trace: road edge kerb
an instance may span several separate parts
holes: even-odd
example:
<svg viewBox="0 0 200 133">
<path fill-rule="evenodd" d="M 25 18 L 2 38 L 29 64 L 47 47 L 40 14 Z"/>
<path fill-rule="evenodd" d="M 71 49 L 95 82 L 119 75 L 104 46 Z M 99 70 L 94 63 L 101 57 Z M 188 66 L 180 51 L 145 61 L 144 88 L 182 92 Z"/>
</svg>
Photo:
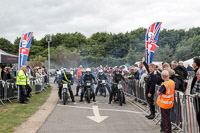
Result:
<svg viewBox="0 0 200 133">
<path fill-rule="evenodd" d="M 23 123 L 18 127 L 16 129 L 14 132 L 15 133 L 36 133 L 40 128 L 55 108 L 57 104 L 58 99 L 58 95 L 57 94 L 58 90 L 56 86 L 51 84 L 52 91 L 51 92 L 49 97 L 45 103 L 40 107 L 38 111 L 30 117 L 29 117 L 27 121 Z"/>
</svg>

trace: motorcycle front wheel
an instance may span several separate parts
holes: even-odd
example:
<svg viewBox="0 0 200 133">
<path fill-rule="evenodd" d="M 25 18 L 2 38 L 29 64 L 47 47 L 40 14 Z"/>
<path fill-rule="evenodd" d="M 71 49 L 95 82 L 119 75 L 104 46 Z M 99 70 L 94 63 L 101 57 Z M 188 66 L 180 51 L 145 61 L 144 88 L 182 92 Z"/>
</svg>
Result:
<svg viewBox="0 0 200 133">
<path fill-rule="evenodd" d="M 65 91 L 63 94 L 63 104 L 66 105 L 67 96 Z"/>
<path fill-rule="evenodd" d="M 123 92 L 120 91 L 119 98 L 119 103 L 121 107 L 123 103 Z"/>
<path fill-rule="evenodd" d="M 90 90 L 88 90 L 87 93 L 87 97 L 88 103 L 90 103 L 91 97 Z"/>
</svg>

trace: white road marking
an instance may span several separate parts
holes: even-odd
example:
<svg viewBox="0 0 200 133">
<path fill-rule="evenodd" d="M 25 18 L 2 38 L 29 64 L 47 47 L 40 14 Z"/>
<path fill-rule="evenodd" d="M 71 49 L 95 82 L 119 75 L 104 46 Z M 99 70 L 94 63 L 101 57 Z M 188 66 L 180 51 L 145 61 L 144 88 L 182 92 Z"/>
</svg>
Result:
<svg viewBox="0 0 200 133">
<path fill-rule="evenodd" d="M 132 113 L 141 114 L 145 114 L 142 112 L 135 111 L 129 110 L 125 110 L 111 109 L 103 109 L 99 108 L 99 110 L 106 111 L 117 112 L 121 112 Z M 88 109 L 92 110 L 94 108 L 90 107 L 76 106 L 67 105 L 57 104 L 57 106 L 65 107 L 72 108 L 77 108 L 84 109 Z"/>
<path fill-rule="evenodd" d="M 93 106 L 93 108 L 94 116 L 87 116 L 88 118 L 98 123 L 100 123 L 109 117 L 107 116 L 100 116 L 98 106 Z"/>
</svg>

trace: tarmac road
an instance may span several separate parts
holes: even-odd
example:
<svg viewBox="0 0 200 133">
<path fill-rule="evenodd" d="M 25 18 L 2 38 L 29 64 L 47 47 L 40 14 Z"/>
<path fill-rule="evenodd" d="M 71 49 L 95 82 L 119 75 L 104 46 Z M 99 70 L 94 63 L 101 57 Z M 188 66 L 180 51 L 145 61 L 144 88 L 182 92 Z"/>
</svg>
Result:
<svg viewBox="0 0 200 133">
<path fill-rule="evenodd" d="M 79 102 L 80 97 L 75 97 L 76 102 L 72 104 L 71 100 L 67 105 L 63 105 L 62 100 L 59 100 L 53 112 L 49 116 L 46 121 L 40 128 L 37 133 L 159 133 L 160 129 L 159 125 L 155 125 L 155 123 L 151 120 L 147 120 L 145 117 L 146 114 L 140 110 L 135 106 L 128 102 L 124 105 L 120 107 L 118 103 L 114 103 L 110 105 L 108 103 L 108 96 L 104 98 L 104 97 L 98 95 L 96 98 L 96 102 L 89 103 L 88 105 L 85 101 L 80 103 Z"/>
</svg>

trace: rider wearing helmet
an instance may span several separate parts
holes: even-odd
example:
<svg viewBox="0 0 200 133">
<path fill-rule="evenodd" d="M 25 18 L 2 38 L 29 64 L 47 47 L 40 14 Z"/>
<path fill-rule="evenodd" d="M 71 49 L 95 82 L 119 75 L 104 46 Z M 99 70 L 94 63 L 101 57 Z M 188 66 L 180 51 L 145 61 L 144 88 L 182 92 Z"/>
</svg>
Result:
<svg viewBox="0 0 200 133">
<path fill-rule="evenodd" d="M 91 73 L 91 69 L 89 68 L 86 69 L 86 73 L 84 76 L 83 74 L 82 81 L 84 83 L 89 80 L 89 82 L 90 80 L 92 84 L 93 79 L 96 85 L 96 81 L 95 78 Z M 85 92 L 85 89 L 87 88 L 83 87 L 82 86 L 80 101 L 81 103 L 83 100 L 83 96 Z M 94 84 L 91 85 L 93 96 L 93 101 L 95 102 L 94 86 Z"/>
<path fill-rule="evenodd" d="M 120 75 L 120 70 L 117 68 L 115 71 L 115 73 L 113 77 L 113 83 L 118 83 L 122 80 L 126 81 L 125 80 L 125 79 L 122 75 L 121 73 Z M 109 104 L 111 104 L 112 99 L 114 92 L 117 88 L 116 85 L 112 84 L 111 89 L 109 100 Z M 125 97 L 122 98 L 124 98 L 123 102 L 125 105 L 126 101 L 125 103 Z"/>
<path fill-rule="evenodd" d="M 98 80 L 108 80 L 108 79 L 105 74 L 104 74 L 102 69 L 100 69 L 98 74 L 97 77 Z M 100 81 L 98 81 L 98 84 L 96 88 L 95 95 L 97 95 L 100 85 Z M 109 88 L 108 84 L 106 84 L 106 87 L 110 95 L 110 86 Z"/>
<path fill-rule="evenodd" d="M 72 102 L 75 102 L 73 92 L 70 85 L 72 85 L 73 85 L 73 81 L 74 83 L 73 79 L 72 75 L 71 75 L 69 70 L 65 70 L 65 73 L 62 74 L 61 82 L 64 83 L 68 83 L 66 82 L 70 83 L 69 82 L 71 83 L 69 84 L 68 85 L 70 96 L 72 100 Z M 62 92 L 62 86 L 59 86 L 59 92 L 58 93 L 60 98 L 61 98 Z"/>
</svg>

